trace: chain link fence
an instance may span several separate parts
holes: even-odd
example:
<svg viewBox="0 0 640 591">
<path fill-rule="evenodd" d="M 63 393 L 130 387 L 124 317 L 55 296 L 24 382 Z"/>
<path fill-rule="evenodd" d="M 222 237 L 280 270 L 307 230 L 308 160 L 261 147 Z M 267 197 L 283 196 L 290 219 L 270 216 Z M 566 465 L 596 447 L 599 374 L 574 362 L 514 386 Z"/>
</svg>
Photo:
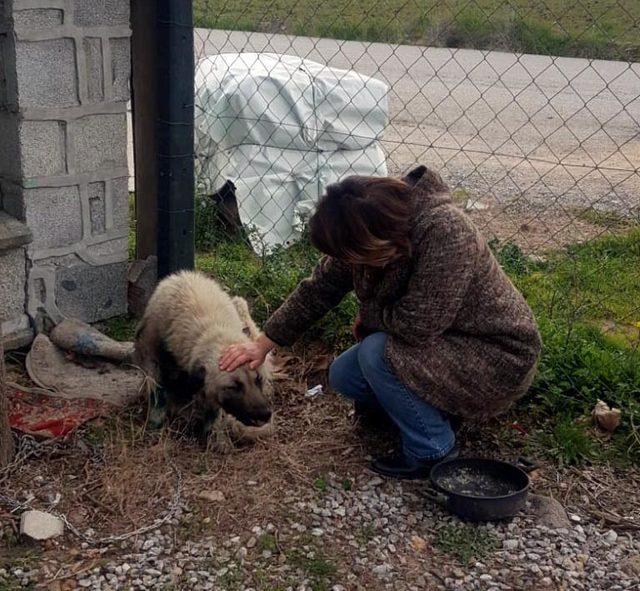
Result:
<svg viewBox="0 0 640 591">
<path fill-rule="evenodd" d="M 314 3 L 307 0 L 253 2 L 196 0 L 194 7 L 197 24 L 196 49 L 199 61 L 196 75 L 199 184 L 202 194 L 215 194 L 225 221 L 236 214 L 223 182 L 233 181 L 243 226 L 272 242 L 285 243 L 299 233 L 298 224 L 326 184 L 348 173 L 397 175 L 422 162 L 440 171 L 451 186 L 455 197 L 489 235 L 516 242 L 529 253 L 581 241 L 638 221 L 640 200 L 638 129 L 640 118 L 640 64 L 632 62 L 640 56 L 640 5 L 632 0 L 557 2 L 528 2 L 497 0 L 422 2 L 395 0 Z"/>
</svg>

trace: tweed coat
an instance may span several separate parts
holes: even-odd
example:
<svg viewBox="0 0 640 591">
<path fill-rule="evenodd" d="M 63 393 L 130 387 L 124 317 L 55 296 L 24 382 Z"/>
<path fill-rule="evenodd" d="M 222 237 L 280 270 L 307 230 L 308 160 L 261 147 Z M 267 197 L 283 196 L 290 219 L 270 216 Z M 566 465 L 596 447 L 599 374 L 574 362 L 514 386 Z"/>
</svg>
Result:
<svg viewBox="0 0 640 591">
<path fill-rule="evenodd" d="M 541 341 L 533 314 L 523 297 L 502 270 L 483 237 L 470 220 L 452 201 L 448 190 L 437 173 L 421 166 L 402 178 L 412 186 L 415 214 L 410 237 L 412 248 L 411 255 L 379 269 L 351 265 L 329 257 L 322 259 L 311 277 L 303 281 L 265 324 L 265 334 L 281 346 L 291 344 L 311 325 L 339 303 L 347 293 L 354 290 L 359 302 L 361 329 L 368 333 L 380 331 L 387 333 L 386 360 L 399 379 L 407 386 L 437 408 L 462 417 L 486 417 L 500 413 L 525 394 L 533 379 L 541 347 Z"/>
</svg>

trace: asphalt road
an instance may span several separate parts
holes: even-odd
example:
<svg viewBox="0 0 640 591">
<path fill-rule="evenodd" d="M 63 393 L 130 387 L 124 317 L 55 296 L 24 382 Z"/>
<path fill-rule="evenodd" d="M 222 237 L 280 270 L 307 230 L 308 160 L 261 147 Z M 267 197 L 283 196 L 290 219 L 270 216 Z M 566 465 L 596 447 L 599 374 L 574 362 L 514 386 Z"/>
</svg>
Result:
<svg viewBox="0 0 640 591">
<path fill-rule="evenodd" d="M 477 51 L 395 45 L 196 29 L 196 57 L 218 53 L 263 51 L 296 55 L 335 67 L 351 69 L 387 82 L 390 88 L 390 124 L 383 137 L 390 171 L 394 174 L 421 161 L 442 169 L 447 179 L 474 197 L 499 203 L 515 202 L 536 207 L 555 205 L 592 205 L 625 213 L 640 206 L 640 64 Z"/>
</svg>

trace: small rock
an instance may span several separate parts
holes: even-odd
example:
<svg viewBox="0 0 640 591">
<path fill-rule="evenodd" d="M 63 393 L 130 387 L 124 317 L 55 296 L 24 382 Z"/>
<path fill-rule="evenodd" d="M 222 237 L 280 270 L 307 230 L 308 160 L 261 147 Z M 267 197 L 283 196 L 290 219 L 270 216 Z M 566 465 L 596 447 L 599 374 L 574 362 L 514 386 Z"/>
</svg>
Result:
<svg viewBox="0 0 640 591">
<path fill-rule="evenodd" d="M 504 549 L 509 551 L 513 551 L 517 549 L 519 545 L 519 541 L 515 539 L 508 539 L 503 542 L 503 547 Z"/>
<path fill-rule="evenodd" d="M 482 574 L 479 578 L 481 581 L 486 582 L 490 581 L 494 578 L 489 574 Z"/>
<path fill-rule="evenodd" d="M 627 556 L 620 561 L 620 569 L 627 574 L 631 576 L 640 577 L 640 553 L 635 555 Z"/>
<path fill-rule="evenodd" d="M 324 535 L 324 530 L 320 528 L 314 528 L 310 531 L 313 536 L 320 537 Z"/>
<path fill-rule="evenodd" d="M 579 515 L 573 514 L 571 515 L 570 516 L 570 520 L 575 523 L 579 523 L 581 522 L 581 518 Z"/>
<path fill-rule="evenodd" d="M 331 591 L 345 591 L 345 587 L 344 586 L 337 584 L 339 585 L 333 585 L 331 589 Z"/>
<path fill-rule="evenodd" d="M 35 510 L 29 510 L 21 514 L 20 533 L 37 540 L 44 540 L 59 536 L 64 533 L 64 524 L 61 519 L 51 514 Z"/>
<path fill-rule="evenodd" d="M 468 199 L 465 205 L 465 211 L 481 211 L 489 209 L 489 205 L 486 204 L 478 200 Z"/>
<path fill-rule="evenodd" d="M 380 485 L 384 482 L 383 481 L 382 479 L 378 477 L 374 477 L 369 481 L 369 485 L 372 487 L 375 487 Z"/>
<path fill-rule="evenodd" d="M 613 530 L 609 530 L 606 534 L 604 540 L 609 544 L 615 544 L 618 538 L 618 534 Z"/>
<path fill-rule="evenodd" d="M 385 564 L 381 564 L 376 566 L 372 569 L 373 574 L 379 577 L 383 577 L 388 574 L 391 569 L 390 569 L 389 565 Z"/>
<path fill-rule="evenodd" d="M 570 524 L 564 507 L 556 500 L 550 497 L 533 494 L 529 496 L 530 504 L 530 513 L 537 521 L 540 526 L 556 529 L 561 528 L 568 528 Z"/>
<path fill-rule="evenodd" d="M 251 537 L 247 542 L 246 546 L 250 549 L 256 546 L 257 542 L 257 540 L 255 537 Z"/>
</svg>

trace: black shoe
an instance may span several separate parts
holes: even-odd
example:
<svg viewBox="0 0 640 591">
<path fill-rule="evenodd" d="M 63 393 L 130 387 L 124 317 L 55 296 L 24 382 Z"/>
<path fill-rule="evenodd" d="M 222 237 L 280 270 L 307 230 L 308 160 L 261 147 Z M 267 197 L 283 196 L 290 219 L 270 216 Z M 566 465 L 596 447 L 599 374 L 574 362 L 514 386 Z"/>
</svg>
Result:
<svg viewBox="0 0 640 591">
<path fill-rule="evenodd" d="M 431 469 L 435 465 L 445 461 L 454 459 L 458 456 L 459 450 L 455 446 L 448 454 L 439 459 L 418 461 L 407 457 L 403 454 L 400 454 L 379 458 L 373 461 L 370 468 L 375 472 L 386 477 L 401 479 L 423 479 L 428 477 Z"/>
</svg>

